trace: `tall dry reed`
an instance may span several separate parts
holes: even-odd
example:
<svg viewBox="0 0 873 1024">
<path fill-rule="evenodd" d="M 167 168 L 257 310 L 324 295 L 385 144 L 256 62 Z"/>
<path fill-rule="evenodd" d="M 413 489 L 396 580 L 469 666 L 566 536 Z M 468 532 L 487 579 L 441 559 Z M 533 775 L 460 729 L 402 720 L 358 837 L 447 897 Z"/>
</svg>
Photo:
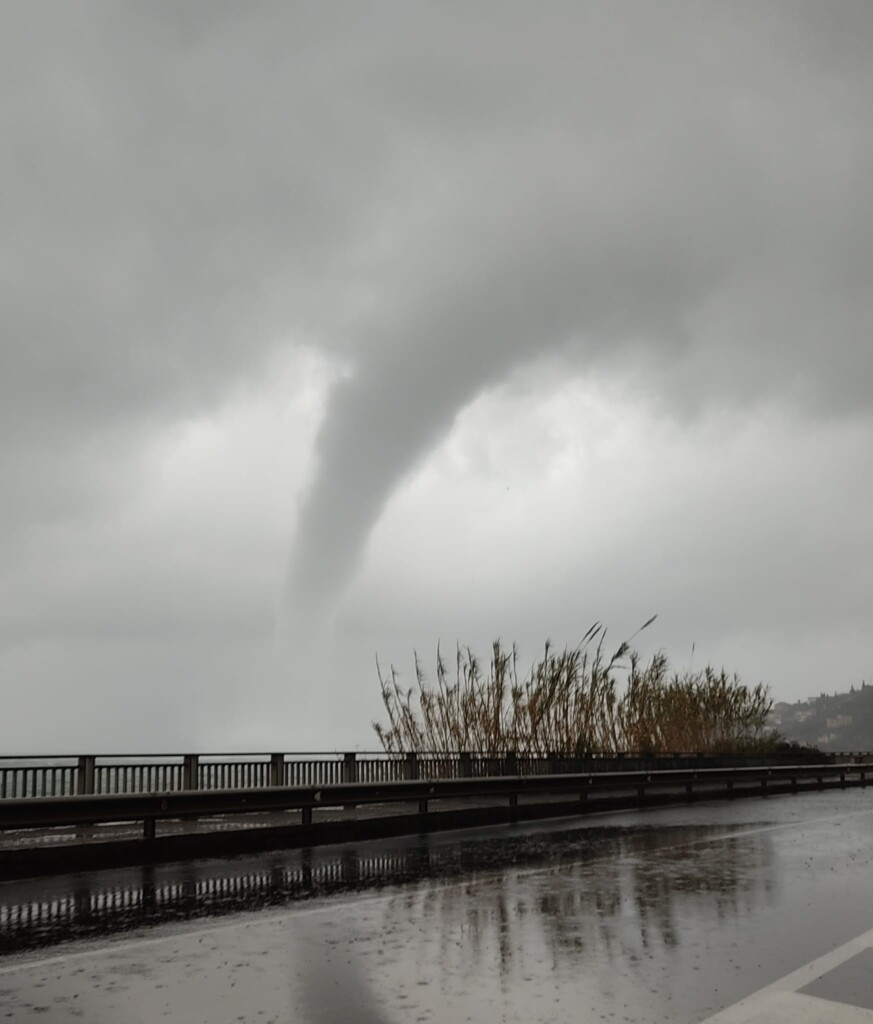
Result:
<svg viewBox="0 0 873 1024">
<path fill-rule="evenodd" d="M 509 751 L 580 756 L 596 753 L 628 752 L 650 754 L 681 751 L 715 754 L 763 748 L 770 739 L 765 720 L 773 703 L 765 686 L 747 687 L 739 678 L 711 668 L 670 674 L 666 655 L 658 652 L 645 665 L 631 645 L 632 636 L 607 657 L 604 648 L 606 629 L 595 622 L 576 647 L 557 651 L 548 643 L 525 677 L 519 677 L 517 648 L 494 641 L 487 670 L 470 648 L 458 646 L 451 665 L 437 647 L 435 683 L 429 683 L 417 652 L 414 659 L 415 687 L 404 688 L 393 665 L 386 674 L 376 662 L 387 724 L 373 723 L 384 750 L 396 753 L 415 751 L 478 752 L 497 755 Z"/>
</svg>

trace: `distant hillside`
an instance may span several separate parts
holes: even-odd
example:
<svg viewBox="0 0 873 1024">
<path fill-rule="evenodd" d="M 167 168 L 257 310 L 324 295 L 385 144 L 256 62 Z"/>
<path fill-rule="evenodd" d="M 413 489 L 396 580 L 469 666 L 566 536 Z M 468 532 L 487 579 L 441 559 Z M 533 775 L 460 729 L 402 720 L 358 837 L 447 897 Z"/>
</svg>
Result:
<svg viewBox="0 0 873 1024">
<path fill-rule="evenodd" d="M 849 692 L 831 695 L 822 694 L 818 697 L 795 703 L 778 702 L 773 706 L 769 721 L 785 738 L 806 745 L 814 745 L 825 751 L 873 751 L 873 685 L 862 682 L 859 688 L 852 687 Z"/>
</svg>

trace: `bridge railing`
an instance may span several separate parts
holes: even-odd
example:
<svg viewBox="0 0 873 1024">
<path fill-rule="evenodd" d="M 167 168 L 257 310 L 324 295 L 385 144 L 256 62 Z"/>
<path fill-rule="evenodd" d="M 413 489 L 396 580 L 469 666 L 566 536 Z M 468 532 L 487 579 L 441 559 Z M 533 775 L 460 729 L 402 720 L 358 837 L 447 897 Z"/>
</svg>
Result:
<svg viewBox="0 0 873 1024">
<path fill-rule="evenodd" d="M 853 785 L 865 786 L 873 767 L 862 764 L 819 763 L 799 765 L 543 774 L 526 776 L 518 774 L 369 783 L 355 782 L 331 783 L 302 786 L 266 786 L 225 790 L 187 790 L 113 795 L 101 794 L 0 800 L 0 830 L 34 829 L 122 822 L 143 822 L 143 838 L 154 839 L 158 820 L 299 811 L 302 826 L 313 826 L 313 811 L 340 808 L 377 807 L 400 803 L 417 804 L 419 816 L 428 812 L 430 803 L 455 800 L 486 799 L 492 803 L 506 801 L 515 814 L 521 799 L 538 801 L 558 795 L 587 802 L 589 795 L 631 791 L 637 804 L 644 805 L 658 793 L 684 793 L 687 799 L 720 791 L 729 796 L 760 792 L 762 796 L 778 791 Z"/>
<path fill-rule="evenodd" d="M 633 752 L 575 757 L 508 752 L 498 755 L 473 752 L 426 752 L 402 754 L 360 751 L 343 753 L 206 754 L 27 756 L 0 757 L 0 800 L 85 795 L 113 795 L 244 789 L 278 786 L 330 786 L 357 782 L 368 783 L 479 778 L 509 775 L 532 776 L 571 773 L 779 766 L 798 762 L 797 752 L 762 757 L 740 756 L 705 756 L 689 752 L 676 752 L 649 757 Z M 820 763 L 873 764 L 872 752 L 843 752 L 814 755 L 808 759 Z"/>
</svg>

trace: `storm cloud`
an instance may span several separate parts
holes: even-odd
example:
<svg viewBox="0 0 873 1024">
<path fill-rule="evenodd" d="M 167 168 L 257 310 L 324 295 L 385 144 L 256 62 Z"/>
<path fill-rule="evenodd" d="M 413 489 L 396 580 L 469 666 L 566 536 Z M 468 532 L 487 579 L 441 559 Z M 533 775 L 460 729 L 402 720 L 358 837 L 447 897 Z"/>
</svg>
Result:
<svg viewBox="0 0 873 1024">
<path fill-rule="evenodd" d="M 809 663 L 837 667 L 841 684 L 866 671 L 860 631 L 872 608 L 868 539 L 855 505 L 868 502 L 873 254 L 872 12 L 866 1 L 818 3 L 410 4 L 292 6 L 280 4 L 16 4 L 4 9 L 0 69 L 2 266 L 0 374 L 4 678 L 28 678 L 35 694 L 70 687 L 128 742 L 159 742 L 167 695 L 178 701 L 179 742 L 234 742 L 235 731 L 213 701 L 242 702 L 277 617 L 289 616 L 296 643 L 319 617 L 334 621 L 332 684 L 291 667 L 293 702 L 320 707 L 323 744 L 337 703 L 369 709 L 348 666 L 369 644 L 390 650 L 446 627 L 486 637 L 514 624 L 529 635 L 599 618 L 669 613 L 668 642 L 710 636 L 712 656 L 743 661 L 759 649 L 762 674 L 791 658 L 794 641 L 773 618 L 773 601 L 790 617 L 799 586 L 814 594 L 798 622 L 833 611 L 833 632 Z M 599 542 L 590 550 L 542 504 L 520 497 L 502 565 L 475 524 L 492 520 L 489 473 L 514 500 L 529 479 L 539 488 L 551 455 L 584 449 L 599 394 L 645 437 L 663 440 L 634 471 L 651 505 L 648 546 L 613 512 L 595 523 Z M 581 511 L 593 491 L 608 505 L 643 500 L 613 468 L 636 444 L 626 437 L 614 454 L 554 470 L 552 501 Z M 425 548 L 461 549 L 479 535 L 479 603 L 453 597 Z M 723 579 L 702 610 L 671 543 L 699 533 L 695 557 Z M 526 574 L 550 561 L 569 577 L 533 608 L 523 589 Z M 798 529 L 798 512 L 815 510 L 816 473 L 832 487 L 812 527 Z M 19 737 L 42 700 L 20 695 L 10 737 Z M 480 434 L 514 439 L 469 470 Z M 426 584 L 394 564 L 400 550 L 431 565 Z M 468 497 L 462 512 L 434 512 L 449 488 Z M 249 705 L 249 735 L 266 739 L 271 723 Z M 623 577 L 629 549 L 638 569 L 614 595 L 607 581 Z M 712 497 L 730 480 L 749 502 Z M 778 586 L 750 583 L 772 561 Z M 580 610 L 579 576 L 591 582 L 590 604 Z M 851 597 L 846 610 L 833 594 L 843 583 Z M 752 514 L 757 497 L 780 512 Z M 544 524 L 561 540 L 551 556 Z M 711 502 L 695 486 L 711 476 Z M 788 565 L 813 565 L 794 579 Z"/>
</svg>

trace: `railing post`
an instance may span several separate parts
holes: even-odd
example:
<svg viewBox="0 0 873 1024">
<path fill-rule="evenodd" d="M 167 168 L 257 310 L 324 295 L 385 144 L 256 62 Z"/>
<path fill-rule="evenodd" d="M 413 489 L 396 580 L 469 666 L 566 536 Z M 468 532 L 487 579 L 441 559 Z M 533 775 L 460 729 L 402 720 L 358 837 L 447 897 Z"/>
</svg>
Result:
<svg viewBox="0 0 873 1024">
<path fill-rule="evenodd" d="M 344 754 L 343 767 L 343 783 L 353 783 L 357 782 L 357 769 L 356 754 L 352 752 Z"/>
<path fill-rule="evenodd" d="M 182 785 L 184 790 L 197 790 L 199 787 L 199 755 L 184 755 L 183 762 L 183 772 Z"/>
<path fill-rule="evenodd" d="M 472 760 L 470 752 L 463 751 L 459 753 L 459 776 L 462 778 L 472 778 Z"/>
<path fill-rule="evenodd" d="M 406 754 L 405 771 L 405 778 L 408 780 L 417 780 L 419 777 L 419 768 L 417 752 L 411 751 Z"/>
<path fill-rule="evenodd" d="M 357 782 L 357 771 L 356 754 L 353 752 L 344 754 L 342 769 L 342 778 L 343 784 L 349 784 Z M 344 810 L 355 810 L 356 804 L 344 804 Z"/>
<path fill-rule="evenodd" d="M 506 753 L 505 762 L 505 774 L 507 775 L 514 776 L 519 774 L 518 767 L 517 752 L 513 750 Z"/>
<path fill-rule="evenodd" d="M 275 787 L 284 785 L 284 771 L 285 755 L 282 753 L 275 753 L 271 755 L 270 764 L 270 785 Z"/>
<path fill-rule="evenodd" d="M 78 795 L 90 795 L 95 793 L 95 780 L 96 758 L 94 755 L 83 755 L 78 758 L 77 785 L 76 791 Z"/>
</svg>

